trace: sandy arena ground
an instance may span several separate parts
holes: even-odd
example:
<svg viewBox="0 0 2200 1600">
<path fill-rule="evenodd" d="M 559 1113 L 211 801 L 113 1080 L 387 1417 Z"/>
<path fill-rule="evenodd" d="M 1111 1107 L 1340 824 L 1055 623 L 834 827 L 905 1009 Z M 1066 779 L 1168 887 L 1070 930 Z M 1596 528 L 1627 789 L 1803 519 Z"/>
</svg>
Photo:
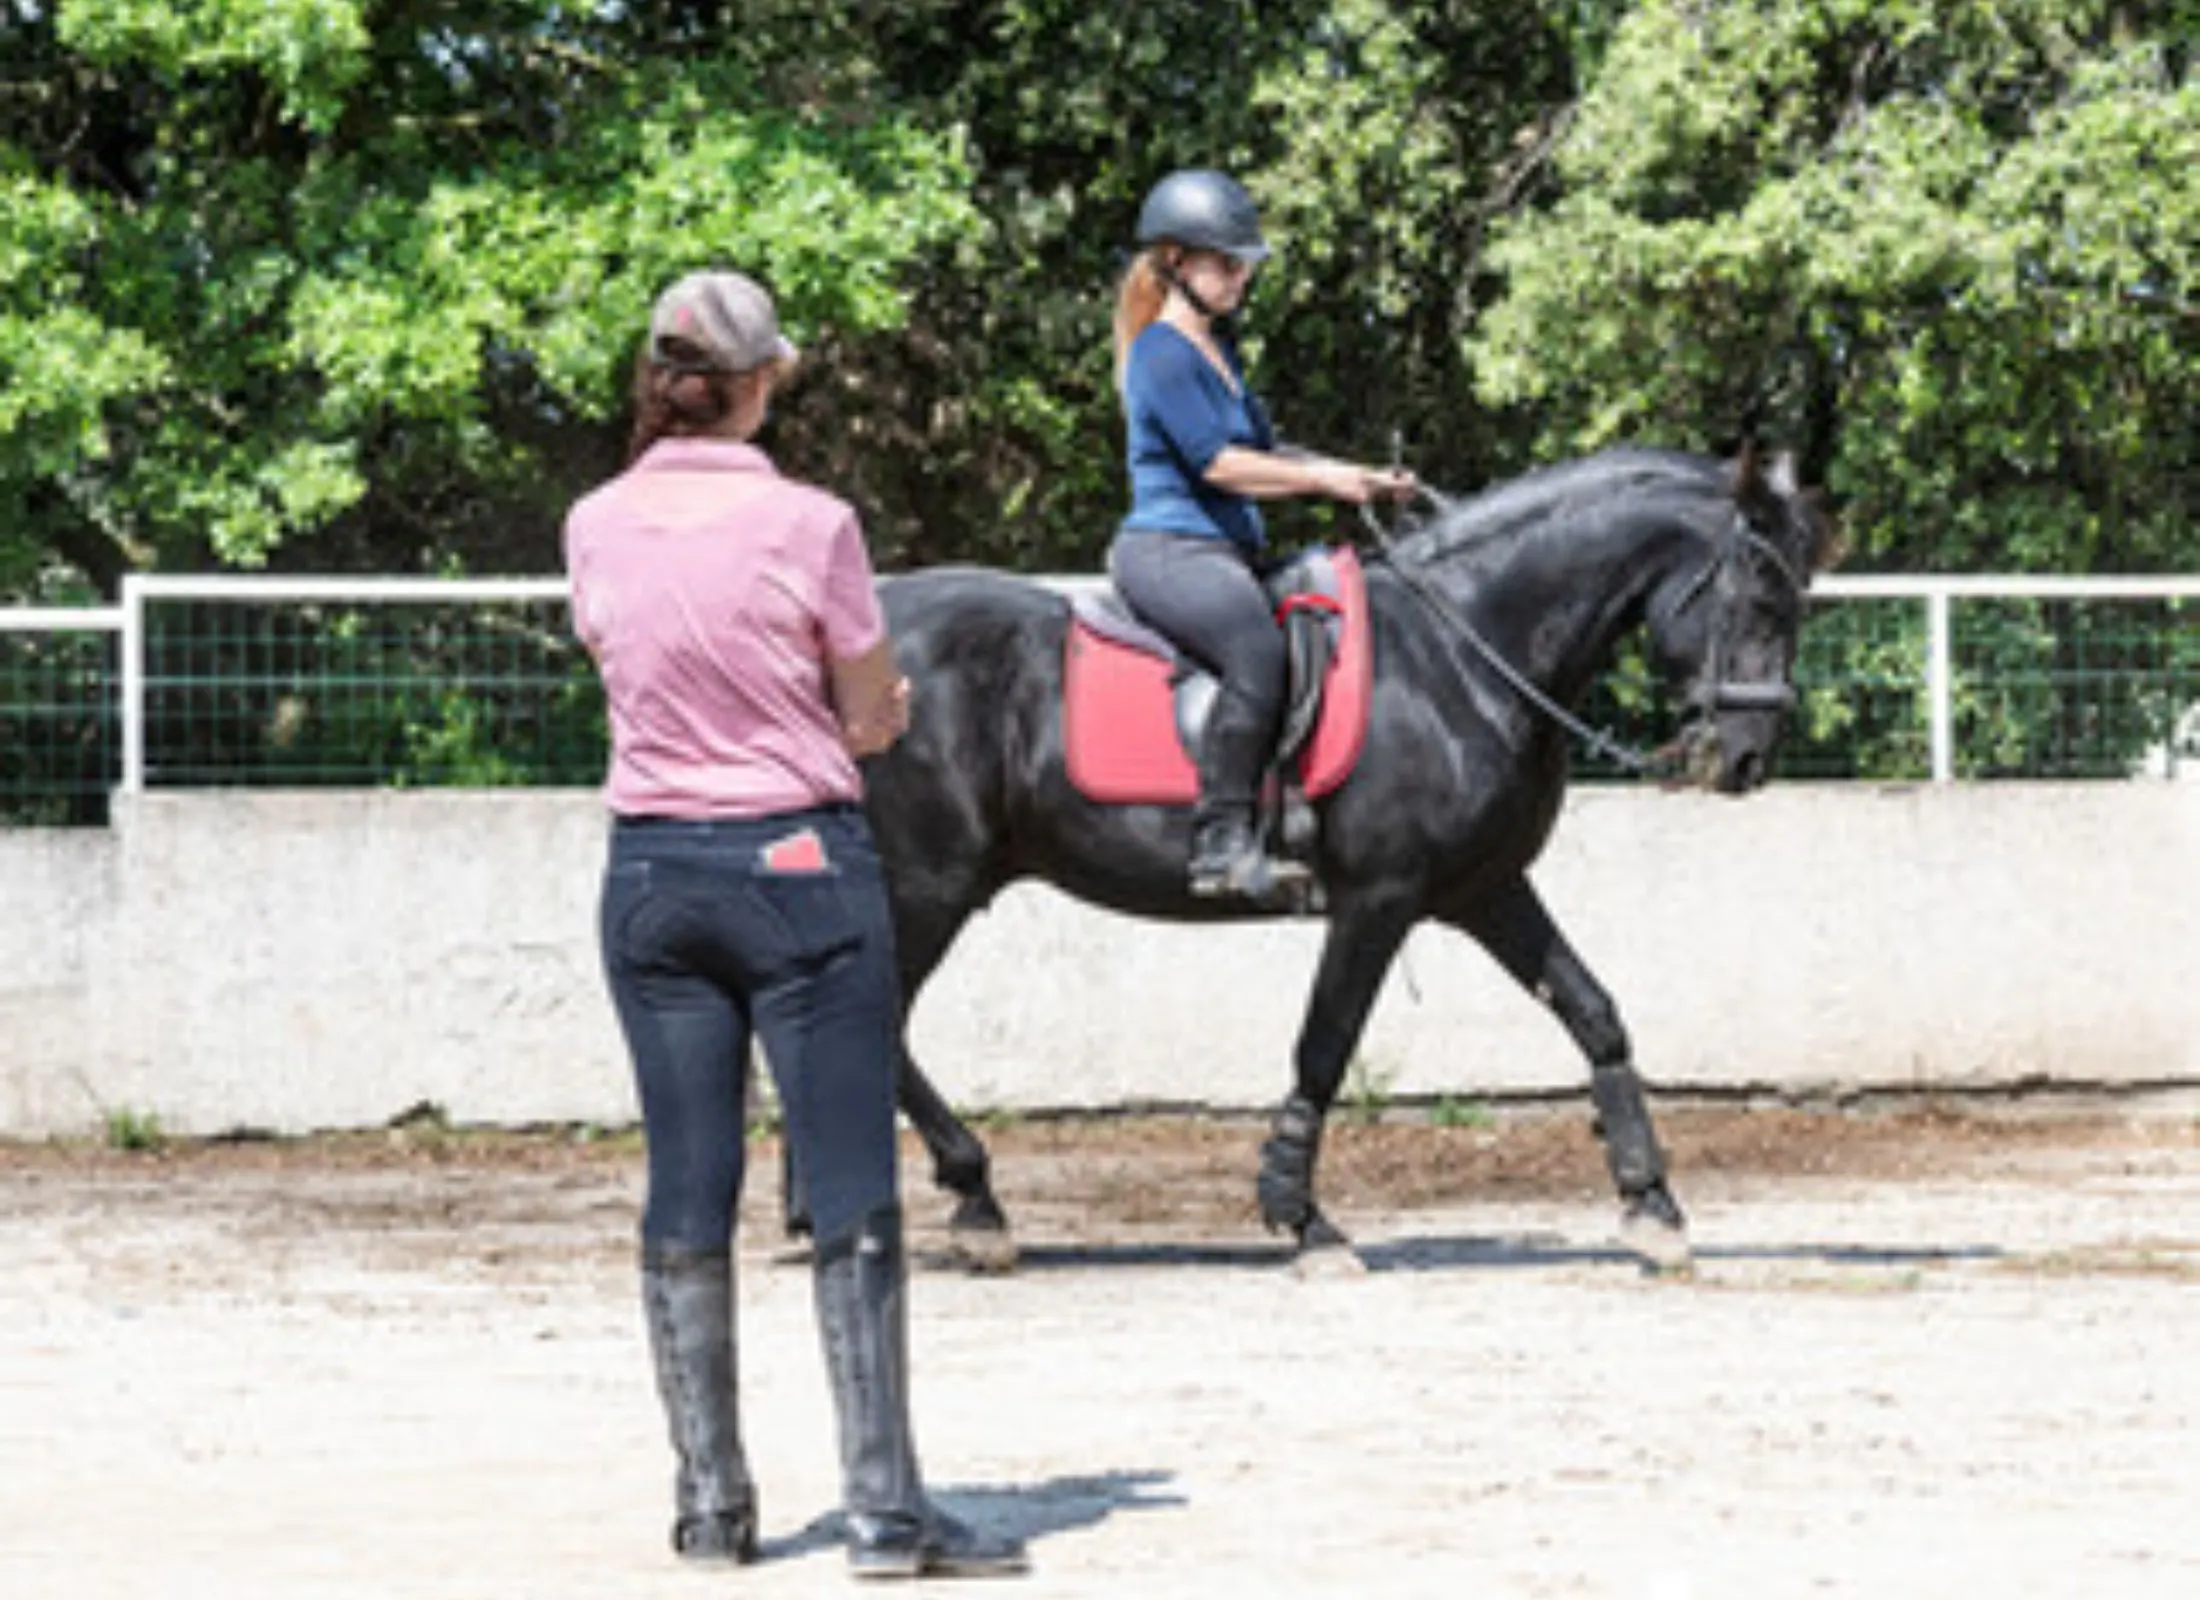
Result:
<svg viewBox="0 0 2200 1600">
<path fill-rule="evenodd" d="M 959 1513 L 1032 1540 L 1027 1596 L 1620 1596 L 1675 1600 L 1812 1596 L 2200 1596 L 2200 1118 L 2185 1108 L 1854 1113 L 1674 1108 L 1661 1113 L 1700 1258 L 1692 1279 L 1648 1279 L 1608 1243 L 1614 1214 L 1582 1113 L 1507 1113 L 1479 1127 L 1335 1126 L 1324 1195 L 1360 1242 L 1364 1272 L 1294 1270 L 1250 1215 L 1257 1126 L 1187 1120 L 1017 1124 L 992 1130 L 998 1177 L 1027 1249 L 1016 1276 L 966 1277 L 941 1259 L 943 1206 L 913 1169 L 915 1378 L 920 1438 L 936 1491 Z M 670 1469 L 634 1306 L 630 1242 L 641 1167 L 634 1139 L 464 1134 L 432 1126 L 302 1142 L 174 1145 L 158 1154 L 0 1146 L 0 1597 L 597 1600 L 848 1592 L 829 1522 L 835 1468 L 805 1267 L 774 1260 L 769 1152 L 754 1170 L 743 1279 L 747 1418 L 771 1559 L 741 1573 L 683 1569 L 663 1549 Z"/>
</svg>

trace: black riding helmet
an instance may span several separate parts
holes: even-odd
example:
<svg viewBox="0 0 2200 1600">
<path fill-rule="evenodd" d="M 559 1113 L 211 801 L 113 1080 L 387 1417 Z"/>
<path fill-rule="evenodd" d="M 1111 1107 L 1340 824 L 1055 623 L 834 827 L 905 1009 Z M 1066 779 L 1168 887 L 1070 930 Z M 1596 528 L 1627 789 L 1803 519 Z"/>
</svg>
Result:
<svg viewBox="0 0 2200 1600">
<path fill-rule="evenodd" d="M 1258 210 L 1248 191 L 1228 175 L 1207 168 L 1176 171 L 1158 182 L 1146 197 L 1139 214 L 1136 239 L 1141 248 L 1168 241 L 1191 248 L 1218 252 L 1253 265 L 1268 258 L 1270 250 L 1262 235 Z"/>
</svg>

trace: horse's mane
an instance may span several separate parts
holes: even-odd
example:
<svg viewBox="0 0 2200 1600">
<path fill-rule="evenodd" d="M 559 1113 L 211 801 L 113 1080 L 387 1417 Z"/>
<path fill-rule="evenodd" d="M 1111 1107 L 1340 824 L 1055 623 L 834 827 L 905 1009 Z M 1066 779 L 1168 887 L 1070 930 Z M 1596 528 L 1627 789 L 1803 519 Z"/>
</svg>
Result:
<svg viewBox="0 0 2200 1600">
<path fill-rule="evenodd" d="M 1527 528 L 1564 519 L 1593 505 L 1602 508 L 1619 496 L 1643 497 L 1678 492 L 1697 502 L 1711 498 L 1732 505 L 1728 464 L 1710 457 L 1648 447 L 1624 447 L 1541 468 L 1463 499 L 1445 501 L 1434 515 L 1419 523 L 1399 542 L 1403 553 L 1425 564 L 1446 560 Z"/>
</svg>

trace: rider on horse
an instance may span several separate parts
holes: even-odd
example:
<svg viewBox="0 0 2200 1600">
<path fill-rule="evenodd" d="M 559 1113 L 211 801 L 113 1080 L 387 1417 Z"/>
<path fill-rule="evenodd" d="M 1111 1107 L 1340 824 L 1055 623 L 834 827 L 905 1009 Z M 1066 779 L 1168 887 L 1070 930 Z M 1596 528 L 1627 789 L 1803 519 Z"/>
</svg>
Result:
<svg viewBox="0 0 2200 1600">
<path fill-rule="evenodd" d="M 1279 448 L 1267 411 L 1248 385 L 1226 322 L 1242 303 L 1254 271 L 1269 254 L 1255 204 L 1241 185 L 1221 172 L 1197 169 L 1173 172 L 1147 194 L 1137 224 L 1138 253 L 1122 280 L 1115 318 L 1115 363 L 1126 419 L 1131 506 L 1109 550 L 1110 573 L 1127 606 L 1220 681 L 1198 754 L 1200 792 L 1193 822 L 1190 886 L 1194 894 L 1268 899 L 1305 881 L 1304 866 L 1268 855 L 1255 827 L 1255 806 L 1274 747 L 1286 691 L 1286 648 L 1260 577 L 1266 537 L 1257 499 L 1319 495 L 1354 504 L 1413 494 L 1413 475 Z"/>
</svg>

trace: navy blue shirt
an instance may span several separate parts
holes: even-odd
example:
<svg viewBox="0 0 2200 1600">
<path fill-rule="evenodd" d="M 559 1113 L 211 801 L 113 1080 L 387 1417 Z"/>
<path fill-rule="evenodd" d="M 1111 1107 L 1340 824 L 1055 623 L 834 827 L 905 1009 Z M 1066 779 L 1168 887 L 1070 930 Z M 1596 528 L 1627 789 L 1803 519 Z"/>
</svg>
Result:
<svg viewBox="0 0 2200 1600">
<path fill-rule="evenodd" d="M 1246 385 L 1236 351 L 1227 341 L 1217 341 L 1237 383 L 1234 389 L 1192 341 L 1174 326 L 1158 321 L 1145 328 L 1132 343 L 1122 382 L 1132 503 L 1119 531 L 1150 530 L 1228 539 L 1251 552 L 1265 544 L 1264 522 L 1255 502 L 1205 481 L 1204 473 L 1225 447 L 1234 445 L 1265 451 L 1273 448 L 1274 433 L 1264 408 Z"/>
</svg>

